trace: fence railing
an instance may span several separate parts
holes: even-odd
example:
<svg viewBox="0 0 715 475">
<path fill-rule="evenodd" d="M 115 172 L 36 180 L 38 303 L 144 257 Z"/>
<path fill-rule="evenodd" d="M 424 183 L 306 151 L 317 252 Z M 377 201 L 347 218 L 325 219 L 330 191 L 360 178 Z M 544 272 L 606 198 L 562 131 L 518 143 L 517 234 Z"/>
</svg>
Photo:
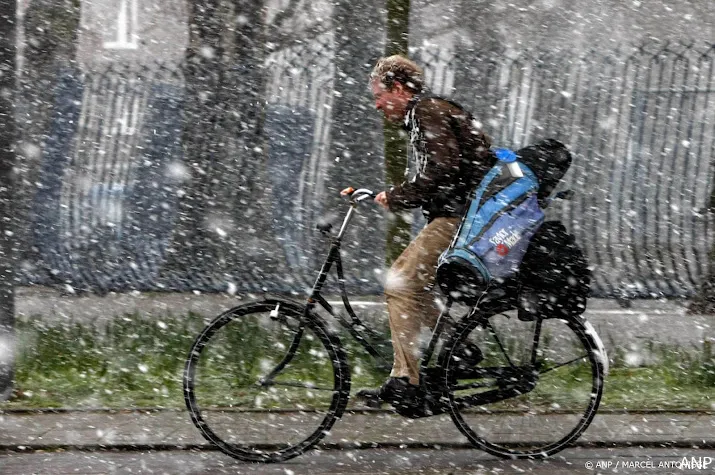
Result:
<svg viewBox="0 0 715 475">
<path fill-rule="evenodd" d="M 576 199 L 556 205 L 550 214 L 566 222 L 586 251 L 594 270 L 593 293 L 606 296 L 682 296 L 694 293 L 707 269 L 709 252 L 712 245 L 713 222 L 709 213 L 715 148 L 715 45 L 697 46 L 690 44 L 650 44 L 626 53 L 590 53 L 572 57 L 566 54 L 525 54 L 511 58 L 498 55 L 490 58 L 464 57 L 452 52 L 446 64 L 443 51 L 424 51 L 420 57 L 425 64 L 442 63 L 440 69 L 427 68 L 427 77 L 442 87 L 439 93 L 457 96 L 472 110 L 498 145 L 518 148 L 549 136 L 567 143 L 575 159 L 563 186 L 576 190 Z M 468 91 L 455 90 L 453 81 L 444 80 L 444 69 L 452 70 L 454 76 L 468 75 L 476 80 Z"/>
<path fill-rule="evenodd" d="M 182 71 L 159 67 L 135 71 L 127 68 L 111 69 L 99 75 L 79 74 L 75 71 L 62 71 L 55 89 L 55 106 L 39 176 L 40 185 L 35 197 L 32 216 L 34 244 L 39 258 L 27 279 L 40 283 L 63 282 L 78 288 L 101 290 L 147 286 L 157 274 L 166 242 L 171 232 L 175 198 L 167 195 L 164 189 L 171 180 L 172 164 L 181 163 L 181 103 Z"/>
<path fill-rule="evenodd" d="M 555 204 L 548 214 L 565 222 L 585 249 L 594 270 L 593 294 L 603 296 L 677 296 L 693 294 L 706 271 L 714 227 L 709 213 L 715 146 L 715 46 L 667 45 L 647 45 L 626 53 L 487 55 L 459 49 L 420 49 L 416 53 L 435 92 L 456 98 L 475 114 L 496 145 L 518 148 L 549 136 L 565 142 L 574 153 L 574 162 L 562 186 L 576 190 L 575 200 Z M 185 97 L 183 69 L 160 66 L 139 70 L 113 69 L 98 73 L 63 72 L 56 86 L 54 115 L 45 148 L 32 221 L 37 260 L 24 271 L 25 282 L 68 284 L 78 289 L 107 290 L 177 288 L 162 281 L 161 272 L 167 245 L 178 220 L 179 182 L 186 188 L 182 139 Z M 320 245 L 314 226 L 331 211 L 324 209 L 326 171 L 332 160 L 327 151 L 337 129 L 330 115 L 336 89 L 332 34 L 328 33 L 308 43 L 267 57 L 266 105 L 264 122 L 266 187 L 256 199 L 268 203 L 261 209 L 271 221 L 271 232 L 241 244 L 285 262 L 279 273 L 290 273 L 275 289 L 302 291 L 312 278 Z M 198 265 L 186 254 L 188 288 L 219 291 L 227 280 L 239 289 L 257 290 L 272 285 L 255 262 L 230 269 L 230 279 L 203 261 Z M 238 146 L 231 149 L 231 166 L 222 171 L 241 174 L 243 156 Z M 366 269 L 382 269 L 384 255 L 377 253 L 354 264 Z M 378 291 L 379 283 L 354 282 L 369 291 Z M 236 211 L 239 228 L 252 217 Z M 231 142 L 233 130 L 222 130 L 219 135 Z M 368 93 L 363 81 L 353 85 Z M 215 223 L 215 233 L 228 232 Z M 377 178 L 364 176 L 366 185 Z M 194 203 L 209 210 L 212 204 Z"/>
</svg>

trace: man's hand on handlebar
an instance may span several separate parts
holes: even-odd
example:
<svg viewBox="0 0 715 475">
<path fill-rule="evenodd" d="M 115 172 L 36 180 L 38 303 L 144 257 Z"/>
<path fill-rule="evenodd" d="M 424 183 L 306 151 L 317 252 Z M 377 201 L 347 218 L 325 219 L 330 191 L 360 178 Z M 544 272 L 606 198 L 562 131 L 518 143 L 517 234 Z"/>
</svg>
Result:
<svg viewBox="0 0 715 475">
<path fill-rule="evenodd" d="M 375 202 L 388 209 L 387 199 L 386 194 L 384 191 L 380 193 L 376 196 L 374 192 L 373 192 L 368 189 L 362 188 L 356 190 L 352 186 L 344 189 L 340 192 L 341 196 L 348 197 L 351 199 L 351 202 L 359 202 L 363 201 L 368 198 L 373 197 Z"/>
<path fill-rule="evenodd" d="M 374 201 L 381 206 L 386 209 L 389 209 L 387 201 L 386 192 L 382 190 L 374 199 Z"/>
</svg>

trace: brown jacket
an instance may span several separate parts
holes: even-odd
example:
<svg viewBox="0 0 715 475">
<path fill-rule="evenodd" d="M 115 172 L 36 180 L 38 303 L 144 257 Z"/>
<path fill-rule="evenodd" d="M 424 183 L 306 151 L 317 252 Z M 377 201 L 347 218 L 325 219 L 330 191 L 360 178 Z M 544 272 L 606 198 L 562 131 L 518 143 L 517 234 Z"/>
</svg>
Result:
<svg viewBox="0 0 715 475">
<path fill-rule="evenodd" d="M 456 104 L 444 99 L 428 96 L 415 96 L 407 107 L 404 127 L 409 133 L 416 169 L 416 173 L 413 178 L 391 188 L 387 193 L 387 201 L 391 210 L 421 207 L 428 221 L 438 217 L 461 217 L 469 194 L 494 164 L 496 159 L 490 149 L 490 140 L 478 127 L 471 115 Z"/>
</svg>

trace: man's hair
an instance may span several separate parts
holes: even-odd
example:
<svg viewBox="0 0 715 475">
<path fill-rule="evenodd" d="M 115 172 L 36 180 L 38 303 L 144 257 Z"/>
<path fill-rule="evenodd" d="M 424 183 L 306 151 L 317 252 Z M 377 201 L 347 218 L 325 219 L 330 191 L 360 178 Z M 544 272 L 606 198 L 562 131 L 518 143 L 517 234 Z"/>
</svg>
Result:
<svg viewBox="0 0 715 475">
<path fill-rule="evenodd" d="M 395 82 L 399 82 L 409 90 L 414 93 L 418 93 L 422 92 L 424 85 L 422 68 L 412 61 L 405 57 L 400 55 L 395 55 L 379 59 L 370 75 L 370 81 L 377 79 L 385 86 L 387 90 L 392 90 Z"/>
</svg>

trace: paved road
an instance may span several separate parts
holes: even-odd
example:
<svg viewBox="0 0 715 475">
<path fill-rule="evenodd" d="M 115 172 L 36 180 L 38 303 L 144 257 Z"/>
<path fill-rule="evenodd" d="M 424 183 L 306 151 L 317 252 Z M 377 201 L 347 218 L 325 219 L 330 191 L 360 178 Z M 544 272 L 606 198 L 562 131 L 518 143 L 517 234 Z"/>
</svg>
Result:
<svg viewBox="0 0 715 475">
<path fill-rule="evenodd" d="M 715 473 L 715 450 L 681 449 L 641 449 L 637 448 L 585 449 L 567 449 L 554 457 L 545 461 L 513 460 L 500 460 L 473 449 L 446 450 L 404 449 L 382 449 L 313 451 L 283 463 L 267 465 L 245 464 L 214 451 L 106 452 L 84 452 L 80 451 L 19 453 L 8 452 L 0 454 L 0 473 L 7 475 L 44 474 L 60 475 L 69 474 L 251 474 L 311 475 L 326 474 L 467 474 L 502 474 L 521 473 L 559 475 L 609 473 L 618 474 L 658 473 L 667 474 L 702 474 Z M 703 468 L 677 467 L 684 460 L 702 462 Z"/>
<path fill-rule="evenodd" d="M 192 423 L 187 411 L 86 411 L 37 414 L 9 411 L 0 415 L 0 450 L 12 450 L 19 448 L 52 450 L 81 448 L 85 449 L 111 447 L 116 449 L 203 448 L 209 445 Z M 601 411 L 576 443 L 601 446 L 621 445 L 699 447 L 715 448 L 715 417 L 712 412 L 700 412 L 690 411 L 677 413 L 660 411 L 638 412 L 617 412 Z M 395 446 L 406 443 L 413 447 L 425 444 L 453 447 L 468 445 L 466 438 L 459 432 L 448 415 L 440 415 L 416 420 L 406 419 L 388 411 L 349 411 L 335 425 L 324 441 L 327 445 L 351 448 L 379 444 L 384 447 Z M 285 440 L 287 430 L 300 419 L 297 413 L 250 413 L 250 418 L 244 413 L 235 413 L 238 418 L 229 422 L 232 429 L 240 428 L 239 435 L 250 437 L 256 436 L 266 443 Z M 513 420 L 507 413 L 500 424 L 489 422 L 488 428 L 507 427 L 514 436 L 528 438 L 539 425 L 537 419 Z M 570 415 L 551 415 L 547 427 L 554 427 L 560 418 L 567 418 L 574 425 Z M 527 431 L 512 430 L 512 428 L 534 427 Z"/>
</svg>

